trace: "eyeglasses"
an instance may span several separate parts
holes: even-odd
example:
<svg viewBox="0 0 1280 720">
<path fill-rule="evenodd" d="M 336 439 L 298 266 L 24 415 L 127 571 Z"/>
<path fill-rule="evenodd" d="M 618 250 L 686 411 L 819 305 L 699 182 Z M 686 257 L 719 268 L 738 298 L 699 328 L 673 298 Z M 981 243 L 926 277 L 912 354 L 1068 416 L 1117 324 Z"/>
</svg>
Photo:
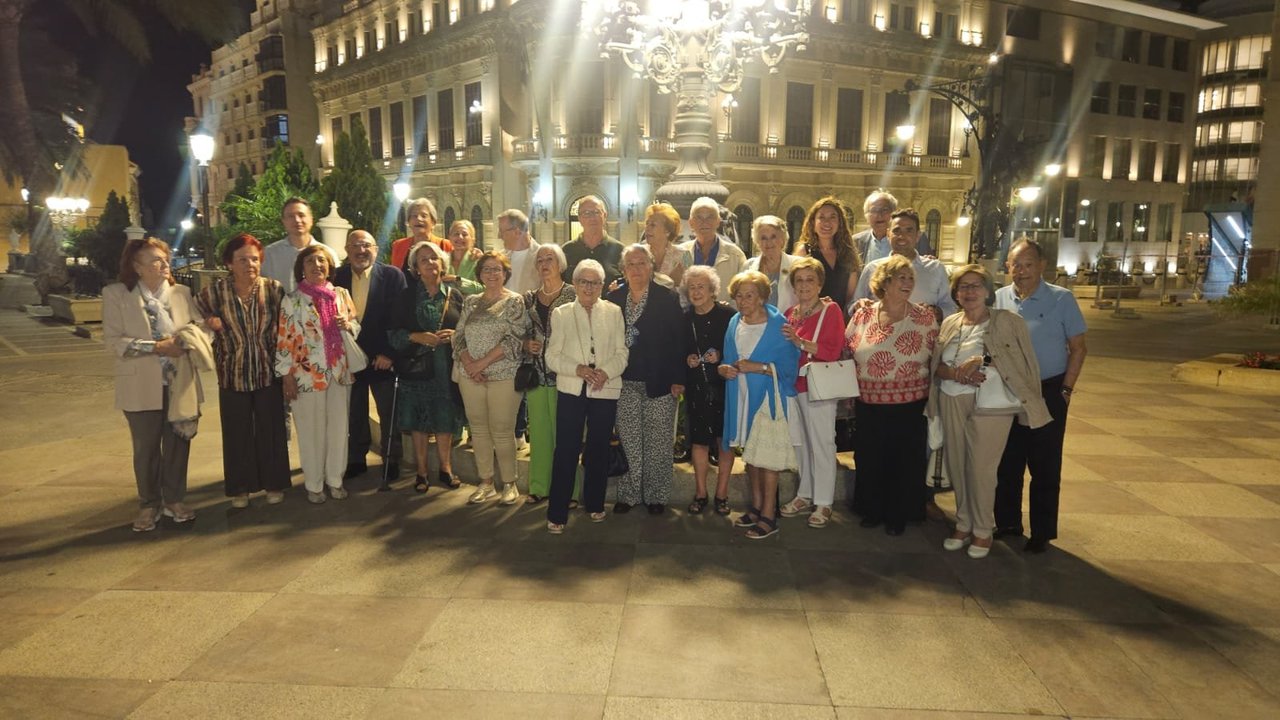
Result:
<svg viewBox="0 0 1280 720">
<path fill-rule="evenodd" d="M 579 212 L 579 218 L 588 218 L 601 217 L 603 214 L 603 212 L 598 210 L 587 210 Z"/>
<path fill-rule="evenodd" d="M 866 214 L 883 215 L 893 213 L 894 208 L 887 206 L 873 206 L 866 211 Z"/>
<path fill-rule="evenodd" d="M 503 268 L 499 266 L 494 266 L 490 265 L 483 268 L 478 271 L 482 274 L 500 274 L 504 272 Z"/>
<path fill-rule="evenodd" d="M 965 283 L 957 285 L 957 290 L 960 292 L 977 291 L 975 290 L 985 289 L 985 285 L 982 283 Z"/>
<path fill-rule="evenodd" d="M 597 288 L 603 286 L 603 281 L 580 279 L 574 282 L 575 286 L 586 288 Z"/>
</svg>

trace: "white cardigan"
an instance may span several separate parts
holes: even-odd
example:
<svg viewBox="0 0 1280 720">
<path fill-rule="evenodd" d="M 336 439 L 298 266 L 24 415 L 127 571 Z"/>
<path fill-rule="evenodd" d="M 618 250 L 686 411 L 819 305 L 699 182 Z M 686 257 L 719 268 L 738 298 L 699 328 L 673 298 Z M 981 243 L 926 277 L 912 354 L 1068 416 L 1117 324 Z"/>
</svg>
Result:
<svg viewBox="0 0 1280 720">
<path fill-rule="evenodd" d="M 587 388 L 587 397 L 593 399 L 619 399 L 622 387 L 621 376 L 628 363 L 629 351 L 625 344 L 623 315 L 620 307 L 600 298 L 594 305 L 590 314 L 576 301 L 556 308 L 551 315 L 551 331 L 545 358 L 546 367 L 557 374 L 556 384 L 558 391 L 577 397 L 582 393 L 585 381 L 576 375 L 577 366 L 591 363 L 590 352 L 594 342 L 596 368 L 606 373 L 608 379 L 601 390 L 597 391 Z"/>
<path fill-rule="evenodd" d="M 791 283 L 790 277 L 792 265 L 799 257 L 782 252 L 781 257 L 779 278 L 777 283 L 778 297 L 777 309 L 783 313 L 796 304 L 794 289 Z M 744 270 L 759 270 L 760 256 L 755 256 L 748 260 Z"/>
</svg>

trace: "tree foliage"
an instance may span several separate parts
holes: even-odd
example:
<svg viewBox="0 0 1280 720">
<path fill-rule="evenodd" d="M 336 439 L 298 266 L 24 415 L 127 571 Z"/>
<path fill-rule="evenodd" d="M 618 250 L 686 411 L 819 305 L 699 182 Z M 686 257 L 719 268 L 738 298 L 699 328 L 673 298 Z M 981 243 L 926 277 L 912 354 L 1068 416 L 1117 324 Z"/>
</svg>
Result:
<svg viewBox="0 0 1280 720">
<path fill-rule="evenodd" d="M 247 165 L 242 161 L 238 166 L 235 184 L 226 196 L 220 206 L 223 216 L 229 224 L 234 225 L 238 224 L 238 219 L 235 208 L 229 205 L 229 201 L 233 198 L 251 198 L 255 181 Z"/>
<path fill-rule="evenodd" d="M 231 228 L 237 232 L 246 232 L 258 238 L 264 245 L 284 237 L 285 233 L 281 221 L 281 212 L 285 199 L 296 196 L 306 198 L 310 203 L 316 196 L 319 188 L 301 149 L 293 149 L 278 143 L 268 159 L 262 173 L 247 193 L 243 195 L 231 193 L 221 207 L 226 217 L 236 219 Z"/>
<path fill-rule="evenodd" d="M 339 213 L 356 228 L 366 230 L 378 238 L 380 245 L 386 246 L 383 228 L 388 202 L 386 183 L 374 167 L 366 131 L 357 117 L 352 123 L 350 133 L 342 132 L 335 142 L 335 158 L 334 169 L 321 183 L 318 208 L 328 208 L 331 202 L 337 202 Z"/>
</svg>

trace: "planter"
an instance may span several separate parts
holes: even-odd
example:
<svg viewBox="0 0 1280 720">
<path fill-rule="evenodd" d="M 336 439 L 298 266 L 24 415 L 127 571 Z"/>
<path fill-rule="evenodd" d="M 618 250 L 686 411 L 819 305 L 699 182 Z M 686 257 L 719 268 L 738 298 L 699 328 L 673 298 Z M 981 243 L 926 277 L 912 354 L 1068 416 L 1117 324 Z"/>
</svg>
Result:
<svg viewBox="0 0 1280 720">
<path fill-rule="evenodd" d="M 48 298 L 48 304 L 52 309 L 54 317 L 74 324 L 97 323 L 102 323 L 102 298 L 88 297 L 83 298 L 79 297 L 51 294 Z"/>
<path fill-rule="evenodd" d="M 1228 388 L 1268 394 L 1280 394 L 1280 370 L 1252 368 L 1238 366 L 1244 356 L 1237 354 L 1219 354 L 1204 359 L 1182 363 L 1175 366 L 1172 375 L 1176 381 L 1222 388 Z"/>
</svg>

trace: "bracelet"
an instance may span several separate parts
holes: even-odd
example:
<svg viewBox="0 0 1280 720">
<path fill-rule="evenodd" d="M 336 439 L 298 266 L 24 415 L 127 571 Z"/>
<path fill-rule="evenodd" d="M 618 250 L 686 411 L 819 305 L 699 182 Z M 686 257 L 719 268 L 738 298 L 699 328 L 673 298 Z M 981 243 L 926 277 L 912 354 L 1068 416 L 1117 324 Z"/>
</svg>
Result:
<svg viewBox="0 0 1280 720">
<path fill-rule="evenodd" d="M 1062 394 L 1070 397 L 1073 393 L 1073 387 L 1064 385 L 1061 389 Z"/>
</svg>

